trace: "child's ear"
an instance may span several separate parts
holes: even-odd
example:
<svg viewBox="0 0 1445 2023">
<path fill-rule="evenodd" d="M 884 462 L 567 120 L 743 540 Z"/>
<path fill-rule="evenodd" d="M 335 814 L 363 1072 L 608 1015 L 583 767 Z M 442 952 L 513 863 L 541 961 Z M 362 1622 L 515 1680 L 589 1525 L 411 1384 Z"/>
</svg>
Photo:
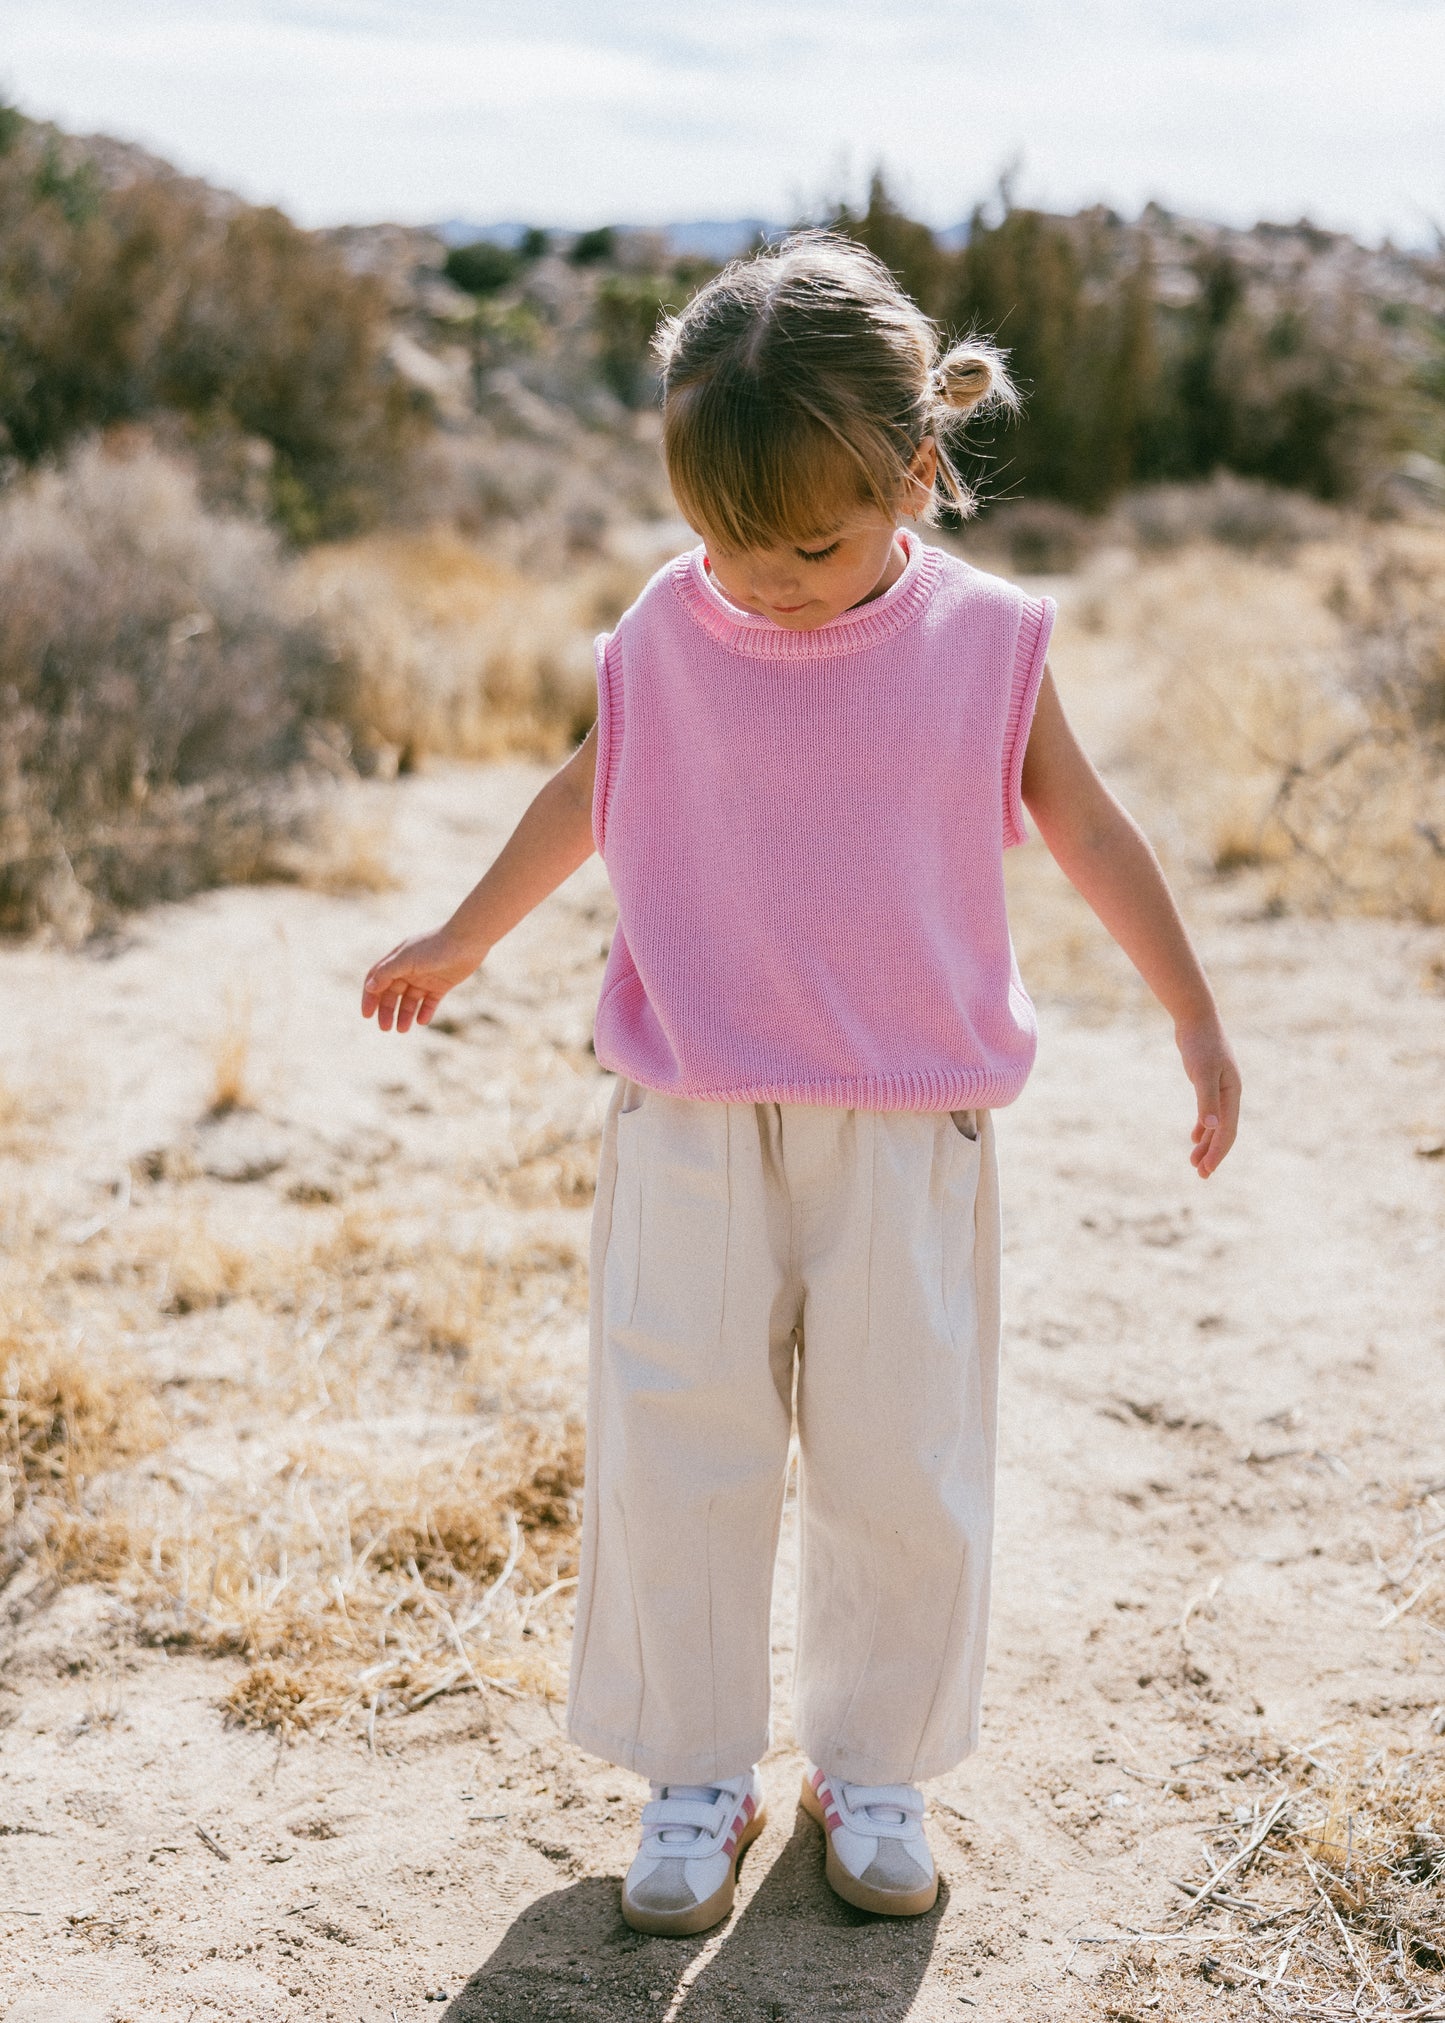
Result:
<svg viewBox="0 0 1445 2023">
<path fill-rule="evenodd" d="M 923 436 L 909 463 L 907 492 L 909 516 L 924 512 L 933 495 L 938 469 L 937 443 L 933 436 Z"/>
</svg>

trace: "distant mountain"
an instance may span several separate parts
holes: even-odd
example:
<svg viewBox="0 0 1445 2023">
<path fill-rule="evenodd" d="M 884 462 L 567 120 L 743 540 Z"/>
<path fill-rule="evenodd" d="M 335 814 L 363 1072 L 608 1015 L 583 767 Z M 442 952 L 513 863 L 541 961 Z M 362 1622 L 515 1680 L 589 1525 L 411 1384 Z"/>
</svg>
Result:
<svg viewBox="0 0 1445 2023">
<path fill-rule="evenodd" d="M 777 222 L 755 217 L 727 220 L 706 220 L 669 223 L 659 228 L 665 235 L 674 254 L 695 256 L 720 261 L 729 259 L 744 251 L 761 236 L 770 238 L 781 234 L 787 227 Z"/>
<path fill-rule="evenodd" d="M 450 247 L 486 242 L 512 248 L 519 244 L 529 227 L 526 223 L 511 221 L 484 224 L 461 218 L 450 218 L 438 222 L 426 229 Z"/>
<path fill-rule="evenodd" d="M 654 226 L 638 226 L 619 221 L 616 228 L 621 233 L 654 233 L 664 238 L 671 253 L 722 261 L 746 250 L 760 234 L 773 238 L 787 229 L 784 224 L 756 217 L 672 222 Z M 431 231 L 449 247 L 483 241 L 511 248 L 519 244 L 529 226 L 519 221 L 484 223 L 453 217 L 431 226 Z M 576 227 L 553 227 L 563 241 L 575 234 Z"/>
</svg>

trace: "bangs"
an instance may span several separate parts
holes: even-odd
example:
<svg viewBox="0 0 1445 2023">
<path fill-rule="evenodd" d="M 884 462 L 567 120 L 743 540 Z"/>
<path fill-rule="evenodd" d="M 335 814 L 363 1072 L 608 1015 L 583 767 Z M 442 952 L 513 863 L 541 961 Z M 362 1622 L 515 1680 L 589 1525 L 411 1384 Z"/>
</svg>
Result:
<svg viewBox="0 0 1445 2023">
<path fill-rule="evenodd" d="M 670 391 L 664 415 L 664 451 L 669 479 L 678 504 L 689 523 L 728 549 L 751 550 L 798 545 L 831 535 L 851 507 L 867 504 L 892 511 L 898 452 L 882 433 L 851 431 L 860 440 L 849 440 L 821 415 L 798 403 L 771 400 L 752 374 L 723 370 Z"/>
</svg>

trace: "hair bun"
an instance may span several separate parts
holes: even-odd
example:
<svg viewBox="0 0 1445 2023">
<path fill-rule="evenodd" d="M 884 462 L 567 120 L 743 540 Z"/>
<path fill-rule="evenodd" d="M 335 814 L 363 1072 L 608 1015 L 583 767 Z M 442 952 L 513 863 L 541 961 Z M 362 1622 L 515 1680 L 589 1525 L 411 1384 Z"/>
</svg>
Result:
<svg viewBox="0 0 1445 2023">
<path fill-rule="evenodd" d="M 937 398 L 952 411 L 965 415 L 991 400 L 1012 409 L 1017 409 L 1018 397 L 1006 370 L 1005 353 L 982 339 L 970 338 L 950 348 L 933 368 L 933 381 Z"/>
</svg>

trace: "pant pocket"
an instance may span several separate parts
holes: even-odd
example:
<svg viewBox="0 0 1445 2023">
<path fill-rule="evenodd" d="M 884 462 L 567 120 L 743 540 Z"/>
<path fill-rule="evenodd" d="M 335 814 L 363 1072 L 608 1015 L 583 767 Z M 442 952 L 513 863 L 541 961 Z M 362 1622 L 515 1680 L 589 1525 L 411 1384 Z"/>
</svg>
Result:
<svg viewBox="0 0 1445 2023">
<path fill-rule="evenodd" d="M 666 1362 L 669 1347 L 685 1353 L 718 1340 L 722 1326 L 729 1227 L 728 1106 L 648 1092 L 639 1108 L 619 1114 L 619 1179 L 625 1165 L 636 1213 L 631 1278 L 626 1324 L 635 1338 L 646 1337 Z"/>
<path fill-rule="evenodd" d="M 948 1137 L 952 1156 L 944 1160 L 940 1241 L 940 1259 L 943 1300 L 954 1348 L 970 1352 L 978 1337 L 978 1309 L 975 1264 L 977 1237 L 977 1212 L 982 1153 L 982 1122 L 979 1110 L 952 1112 Z"/>
</svg>

